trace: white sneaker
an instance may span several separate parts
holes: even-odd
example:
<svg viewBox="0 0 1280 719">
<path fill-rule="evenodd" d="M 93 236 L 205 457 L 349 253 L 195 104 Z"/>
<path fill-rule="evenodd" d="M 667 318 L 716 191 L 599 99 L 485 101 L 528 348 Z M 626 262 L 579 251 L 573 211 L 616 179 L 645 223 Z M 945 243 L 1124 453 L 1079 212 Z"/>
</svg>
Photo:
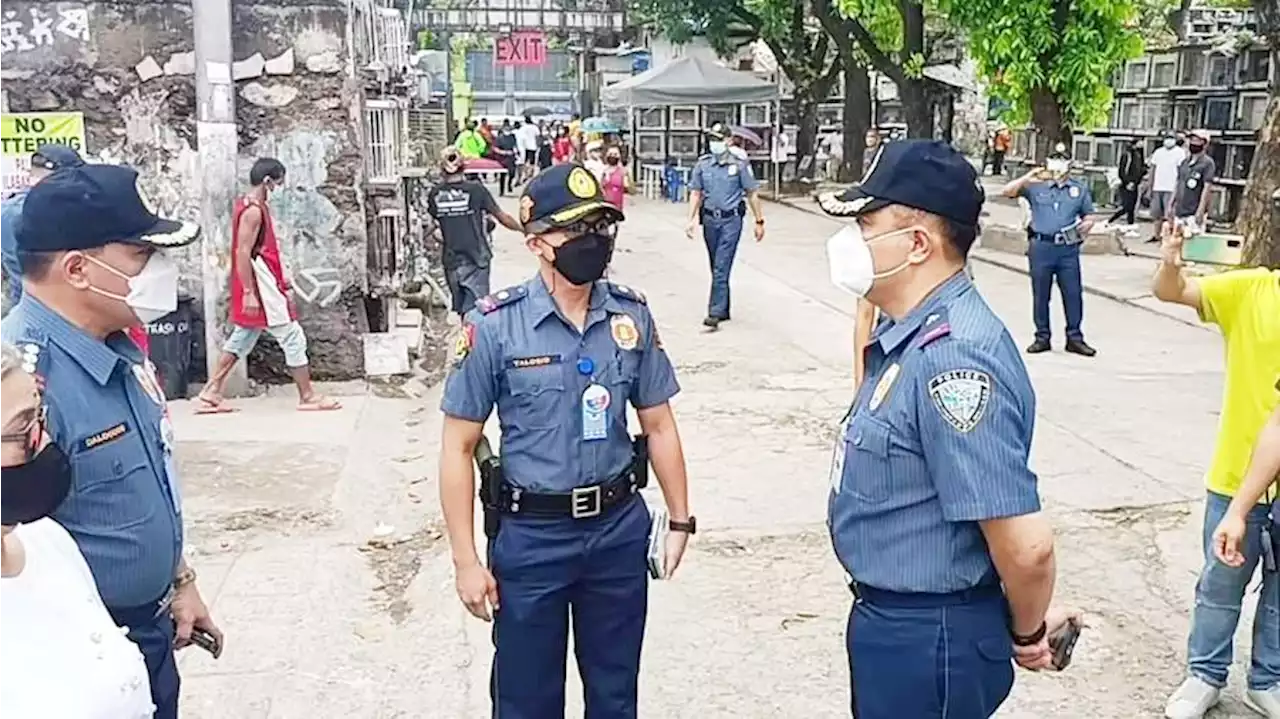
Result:
<svg viewBox="0 0 1280 719">
<path fill-rule="evenodd" d="M 1247 690 L 1244 704 L 1251 709 L 1269 719 L 1280 719 L 1280 684 L 1265 690 Z"/>
<path fill-rule="evenodd" d="M 1221 691 L 1198 677 L 1190 676 L 1185 680 L 1171 696 L 1165 708 L 1164 716 L 1168 719 L 1201 719 L 1207 711 L 1218 703 Z"/>
</svg>

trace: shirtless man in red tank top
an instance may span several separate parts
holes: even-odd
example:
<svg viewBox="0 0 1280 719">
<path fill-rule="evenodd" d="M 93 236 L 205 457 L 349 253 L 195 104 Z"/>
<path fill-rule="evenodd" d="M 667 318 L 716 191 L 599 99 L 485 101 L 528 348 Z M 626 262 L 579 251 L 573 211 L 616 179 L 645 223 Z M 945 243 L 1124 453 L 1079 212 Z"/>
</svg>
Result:
<svg viewBox="0 0 1280 719">
<path fill-rule="evenodd" d="M 319 394 L 314 390 L 310 376 L 306 337 L 299 323 L 288 276 L 284 269 L 279 246 L 267 201 L 270 193 L 284 184 L 285 168 L 279 160 L 272 158 L 259 158 L 250 170 L 251 190 L 236 201 L 233 212 L 233 226 L 230 313 L 234 330 L 224 345 L 217 367 L 198 397 L 197 414 L 220 413 L 235 411 L 224 403 L 223 394 L 225 381 L 238 360 L 248 355 L 264 330 L 281 346 L 291 375 L 299 391 L 299 411 L 319 411 L 339 409 L 341 405 L 337 400 Z"/>
</svg>

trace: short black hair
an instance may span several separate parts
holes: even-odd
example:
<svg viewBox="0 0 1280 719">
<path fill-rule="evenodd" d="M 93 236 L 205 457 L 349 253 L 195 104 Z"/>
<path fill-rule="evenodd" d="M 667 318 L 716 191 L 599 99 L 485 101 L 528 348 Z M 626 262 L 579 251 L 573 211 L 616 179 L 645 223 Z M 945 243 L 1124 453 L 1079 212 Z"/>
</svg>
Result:
<svg viewBox="0 0 1280 719">
<path fill-rule="evenodd" d="M 967 259 L 970 251 L 980 232 L 980 227 L 976 225 L 968 225 L 949 218 L 939 217 L 940 224 L 943 228 L 948 240 L 952 246 L 959 254 L 961 258 Z"/>
<path fill-rule="evenodd" d="M 52 266 L 59 252 L 44 252 L 19 249 L 17 253 L 17 259 L 22 276 L 37 281 L 44 279 Z"/>
<path fill-rule="evenodd" d="M 249 177 L 251 185 L 255 186 L 259 186 L 269 178 L 278 182 L 283 180 L 286 173 L 285 166 L 278 159 L 267 157 L 257 159 L 251 168 Z"/>
</svg>

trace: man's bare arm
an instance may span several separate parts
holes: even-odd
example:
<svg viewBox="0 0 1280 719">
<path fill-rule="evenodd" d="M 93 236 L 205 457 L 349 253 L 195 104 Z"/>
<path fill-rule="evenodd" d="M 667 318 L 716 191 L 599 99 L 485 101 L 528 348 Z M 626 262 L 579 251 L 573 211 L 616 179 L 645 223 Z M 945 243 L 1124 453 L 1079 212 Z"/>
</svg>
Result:
<svg viewBox="0 0 1280 719">
<path fill-rule="evenodd" d="M 688 219 L 690 223 L 696 223 L 699 218 L 704 195 L 701 190 L 690 189 L 689 194 L 690 215 Z"/>
<path fill-rule="evenodd" d="M 754 190 L 746 193 L 746 197 L 747 203 L 751 211 L 753 218 L 758 222 L 764 219 L 762 204 L 758 191 Z"/>
<path fill-rule="evenodd" d="M 1280 476 L 1280 406 L 1277 406 L 1258 434 L 1253 450 L 1250 462 L 1240 489 L 1233 498 L 1228 511 L 1235 513 L 1242 518 L 1246 516 L 1251 508 L 1257 503 Z"/>
<path fill-rule="evenodd" d="M 249 204 L 242 213 L 237 231 L 237 239 L 236 270 L 243 287 L 246 297 L 252 297 L 255 302 L 259 300 L 256 279 L 252 266 L 253 253 L 262 225 L 262 211 L 257 205 Z"/>
<path fill-rule="evenodd" d="M 637 413 L 642 432 L 648 437 L 650 459 L 662 491 L 670 517 L 676 521 L 687 521 L 689 517 L 686 465 L 676 422 L 668 402 L 656 406 L 638 410 Z"/>
<path fill-rule="evenodd" d="M 456 568 L 468 567 L 479 563 L 474 534 L 474 499 L 476 491 L 473 467 L 473 453 L 482 436 L 484 424 L 445 415 L 443 424 L 440 463 L 440 488 L 441 504 L 451 548 L 453 562 Z"/>
<path fill-rule="evenodd" d="M 508 229 L 523 235 L 524 229 L 522 225 L 518 222 L 508 213 L 500 209 L 494 209 L 492 215 L 498 222 Z"/>
<path fill-rule="evenodd" d="M 1021 177 L 1013 179 L 1002 188 L 1001 193 L 1004 197 L 1015 199 L 1021 196 L 1023 191 L 1027 185 L 1036 180 L 1036 176 L 1041 172 L 1042 168 L 1036 167 Z"/>
<path fill-rule="evenodd" d="M 1161 249 L 1161 261 L 1153 278 L 1152 287 L 1152 294 L 1161 301 L 1185 305 L 1201 313 L 1202 307 L 1202 298 L 1198 282 L 1193 278 L 1186 277 L 1182 271 L 1181 249 L 1182 241 L 1180 228 L 1167 226 Z"/>
<path fill-rule="evenodd" d="M 1034 634 L 1044 621 L 1052 599 L 1056 574 L 1052 528 L 1041 512 L 1026 515 L 984 521 L 979 524 L 986 539 L 991 556 L 1004 587 L 1011 614 L 1013 632 L 1024 636 Z"/>
</svg>

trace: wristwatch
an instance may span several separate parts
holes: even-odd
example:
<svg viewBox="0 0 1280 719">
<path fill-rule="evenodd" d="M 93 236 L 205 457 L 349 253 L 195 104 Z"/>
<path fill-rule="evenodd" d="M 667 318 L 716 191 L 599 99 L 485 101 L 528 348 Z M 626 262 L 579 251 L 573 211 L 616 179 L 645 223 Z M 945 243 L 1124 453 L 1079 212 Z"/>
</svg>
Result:
<svg viewBox="0 0 1280 719">
<path fill-rule="evenodd" d="M 765 219 L 763 218 L 758 218 L 754 221 L 756 225 L 764 225 L 765 223 Z"/>
<path fill-rule="evenodd" d="M 1039 643 L 1045 637 L 1047 630 L 1047 625 L 1043 620 L 1038 629 L 1030 635 L 1020 635 L 1014 632 L 1011 632 L 1014 644 L 1018 646 L 1031 646 Z"/>
<path fill-rule="evenodd" d="M 692 535 L 696 534 L 696 517 L 690 516 L 687 521 L 678 521 L 673 519 L 669 520 L 669 531 L 682 532 Z"/>
<path fill-rule="evenodd" d="M 176 589 L 180 588 L 195 581 L 197 577 L 195 570 L 188 567 L 176 576 L 172 583 L 173 588 Z"/>
</svg>

